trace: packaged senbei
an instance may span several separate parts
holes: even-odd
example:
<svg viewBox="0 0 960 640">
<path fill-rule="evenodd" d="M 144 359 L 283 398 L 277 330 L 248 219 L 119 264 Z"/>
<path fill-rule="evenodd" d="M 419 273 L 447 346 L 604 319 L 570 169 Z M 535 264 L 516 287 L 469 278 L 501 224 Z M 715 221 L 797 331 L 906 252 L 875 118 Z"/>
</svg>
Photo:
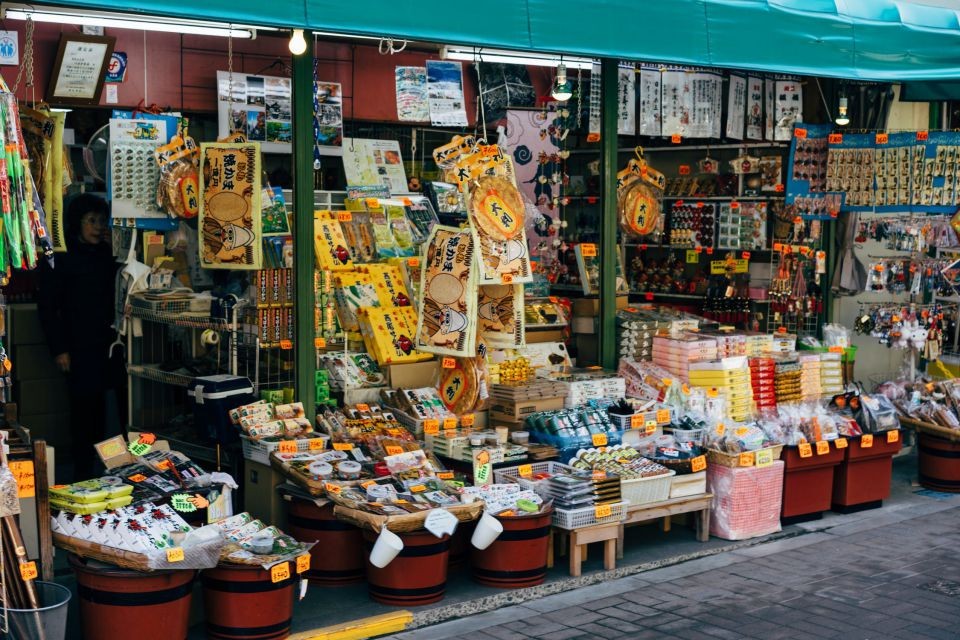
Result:
<svg viewBox="0 0 960 640">
<path fill-rule="evenodd" d="M 322 270 L 349 270 L 353 268 L 352 256 L 345 237 L 338 221 L 333 213 L 329 211 L 317 211 L 314 215 L 314 241 L 317 266 Z"/>
</svg>

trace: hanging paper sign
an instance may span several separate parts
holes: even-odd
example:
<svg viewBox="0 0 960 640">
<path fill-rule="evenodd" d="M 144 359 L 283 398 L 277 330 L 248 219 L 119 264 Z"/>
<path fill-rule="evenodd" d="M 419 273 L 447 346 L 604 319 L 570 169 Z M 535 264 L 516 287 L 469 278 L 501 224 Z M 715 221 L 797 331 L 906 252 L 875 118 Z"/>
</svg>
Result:
<svg viewBox="0 0 960 640">
<path fill-rule="evenodd" d="M 9 66 L 15 66 L 19 65 L 19 43 L 17 31 L 0 31 L 0 65 Z"/>
<path fill-rule="evenodd" d="M 491 458 L 489 452 L 485 449 L 479 449 L 474 452 L 473 456 L 474 486 L 486 486 L 491 483 L 493 472 L 493 466 L 491 462 Z"/>
<path fill-rule="evenodd" d="M 458 521 L 457 517 L 450 512 L 441 508 L 430 510 L 424 522 L 424 528 L 438 538 L 442 538 L 445 535 L 452 535 L 457 527 Z"/>
<path fill-rule="evenodd" d="M 124 52 L 114 51 L 107 66 L 107 70 L 105 82 L 110 83 L 121 83 L 124 81 L 127 68 L 127 54 Z"/>
<path fill-rule="evenodd" d="M 260 148 L 258 143 L 239 144 L 203 143 L 201 147 L 201 206 L 199 216 L 200 237 L 199 250 L 201 267 L 213 269 L 260 269 L 262 262 L 262 242 L 260 206 L 261 182 Z"/>
<path fill-rule="evenodd" d="M 36 489 L 35 472 L 34 464 L 32 460 L 23 460 L 19 461 L 9 461 L 9 467 L 17 483 L 17 492 L 19 498 L 30 498 L 35 496 Z"/>
</svg>

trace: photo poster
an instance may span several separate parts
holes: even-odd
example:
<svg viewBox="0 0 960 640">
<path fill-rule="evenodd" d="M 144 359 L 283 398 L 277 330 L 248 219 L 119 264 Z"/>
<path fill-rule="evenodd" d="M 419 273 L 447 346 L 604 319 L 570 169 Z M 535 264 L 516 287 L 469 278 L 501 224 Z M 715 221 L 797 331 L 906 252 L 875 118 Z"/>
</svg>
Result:
<svg viewBox="0 0 960 640">
<path fill-rule="evenodd" d="M 748 76 L 747 81 L 746 139 L 751 140 L 762 140 L 764 131 L 763 97 L 764 95 L 764 82 L 762 78 L 753 76 Z"/>
<path fill-rule="evenodd" d="M 636 135 L 636 71 L 634 63 L 620 61 L 618 71 L 618 135 Z"/>
<path fill-rule="evenodd" d="M 774 104 L 776 89 L 775 84 L 775 80 L 769 79 L 764 79 L 765 93 L 764 107 L 765 119 L 765 139 L 770 141 L 774 140 L 775 128 L 774 114 L 775 110 Z"/>
<path fill-rule="evenodd" d="M 341 84 L 317 80 L 314 85 L 314 133 L 315 145 L 314 152 L 315 158 L 319 155 L 342 155 L 343 133 L 343 96 Z"/>
<path fill-rule="evenodd" d="M 233 73 L 232 82 L 232 104 L 230 99 L 231 89 L 230 73 L 226 71 L 217 71 L 218 93 L 218 138 L 224 138 L 234 132 L 243 132 L 251 142 L 259 142 L 263 151 L 273 153 L 292 153 L 292 91 L 290 78 Z"/>
<path fill-rule="evenodd" d="M 362 186 L 379 186 L 386 187 L 392 195 L 409 193 L 407 179 L 401 156 L 399 142 L 394 140 L 357 139 L 345 138 L 343 146 L 343 158 L 347 184 Z"/>
<path fill-rule="evenodd" d="M 536 107 L 537 93 L 532 84 L 528 68 L 522 65 L 481 62 L 477 64 L 480 79 L 479 84 L 482 88 L 481 96 L 485 118 L 489 122 L 495 122 L 504 119 L 509 108 L 530 107 Z"/>
<path fill-rule="evenodd" d="M 730 75 L 727 112 L 726 129 L 726 137 L 738 140 L 743 140 L 744 136 L 745 116 L 745 112 L 747 101 L 747 79 L 741 76 L 734 75 Z"/>
<path fill-rule="evenodd" d="M 430 111 L 427 87 L 427 72 L 426 67 L 408 66 L 396 66 L 395 71 L 396 100 L 398 120 L 402 122 L 430 122 Z"/>
<path fill-rule="evenodd" d="M 792 139 L 795 122 L 802 122 L 802 105 L 803 101 L 802 90 L 802 85 L 799 78 L 788 78 L 775 80 L 774 118 L 775 122 L 774 131 L 774 141 L 788 141 Z"/>
<path fill-rule="evenodd" d="M 435 126 L 467 126 L 468 122 L 465 107 L 462 64 L 457 61 L 449 61 L 427 60 L 426 65 L 428 98 L 431 124 Z"/>
<path fill-rule="evenodd" d="M 639 135 L 661 136 L 661 73 L 659 69 L 649 68 L 641 68 L 639 74 L 639 98 L 640 102 L 639 113 Z"/>
</svg>

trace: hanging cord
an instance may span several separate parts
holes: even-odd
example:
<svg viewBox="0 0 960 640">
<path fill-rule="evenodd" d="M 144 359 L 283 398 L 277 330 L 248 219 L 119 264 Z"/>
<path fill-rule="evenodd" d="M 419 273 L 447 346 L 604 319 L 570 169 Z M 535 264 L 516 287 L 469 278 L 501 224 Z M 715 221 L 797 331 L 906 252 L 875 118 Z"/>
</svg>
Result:
<svg viewBox="0 0 960 640">
<path fill-rule="evenodd" d="M 820 83 L 819 79 L 815 78 L 816 83 L 818 91 L 827 114 L 828 120 L 832 124 L 834 121 L 832 116 Z"/>
<path fill-rule="evenodd" d="M 482 125 L 482 136 L 476 136 L 478 141 L 481 137 L 485 139 L 487 130 L 486 126 L 485 111 L 482 97 L 483 91 L 480 69 L 480 65 L 478 62 L 475 66 L 477 76 L 478 94 L 477 98 L 478 102 L 478 115 L 477 126 Z"/>
<path fill-rule="evenodd" d="M 34 23 L 31 15 L 28 13 L 25 28 L 25 37 L 24 58 L 23 63 L 19 69 L 13 91 L 15 95 L 19 89 L 24 73 L 26 73 L 27 79 L 26 88 L 31 95 L 31 100 L 34 105 L 36 104 L 35 95 L 34 72 Z"/>
<path fill-rule="evenodd" d="M 380 55 L 392 55 L 404 51 L 408 44 L 408 41 L 402 40 L 402 45 L 398 48 L 394 47 L 395 40 L 392 38 L 381 38 L 378 47 Z"/>
<path fill-rule="evenodd" d="M 233 63 L 233 44 L 232 27 L 228 34 L 228 105 L 228 112 L 227 119 L 230 124 L 229 131 L 232 133 L 236 131 L 235 126 L 233 106 L 234 102 Z"/>
</svg>

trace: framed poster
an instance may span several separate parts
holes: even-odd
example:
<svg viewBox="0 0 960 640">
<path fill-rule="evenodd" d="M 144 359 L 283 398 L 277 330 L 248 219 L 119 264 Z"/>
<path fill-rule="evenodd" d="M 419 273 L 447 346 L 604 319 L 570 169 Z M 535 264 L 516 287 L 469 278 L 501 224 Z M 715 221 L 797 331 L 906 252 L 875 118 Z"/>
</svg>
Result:
<svg viewBox="0 0 960 640">
<path fill-rule="evenodd" d="M 85 106 L 91 106 L 99 104 L 108 66 L 116 41 L 114 37 L 91 36 L 74 33 L 63 33 L 61 36 L 47 92 L 47 98 L 51 103 Z"/>
<path fill-rule="evenodd" d="M 228 71 L 217 71 L 218 95 L 218 138 L 223 138 L 234 132 L 243 132 L 251 142 L 259 142 L 263 151 L 270 153 L 292 153 L 292 91 L 290 78 L 253 75 L 234 72 L 232 82 Z"/>
</svg>

